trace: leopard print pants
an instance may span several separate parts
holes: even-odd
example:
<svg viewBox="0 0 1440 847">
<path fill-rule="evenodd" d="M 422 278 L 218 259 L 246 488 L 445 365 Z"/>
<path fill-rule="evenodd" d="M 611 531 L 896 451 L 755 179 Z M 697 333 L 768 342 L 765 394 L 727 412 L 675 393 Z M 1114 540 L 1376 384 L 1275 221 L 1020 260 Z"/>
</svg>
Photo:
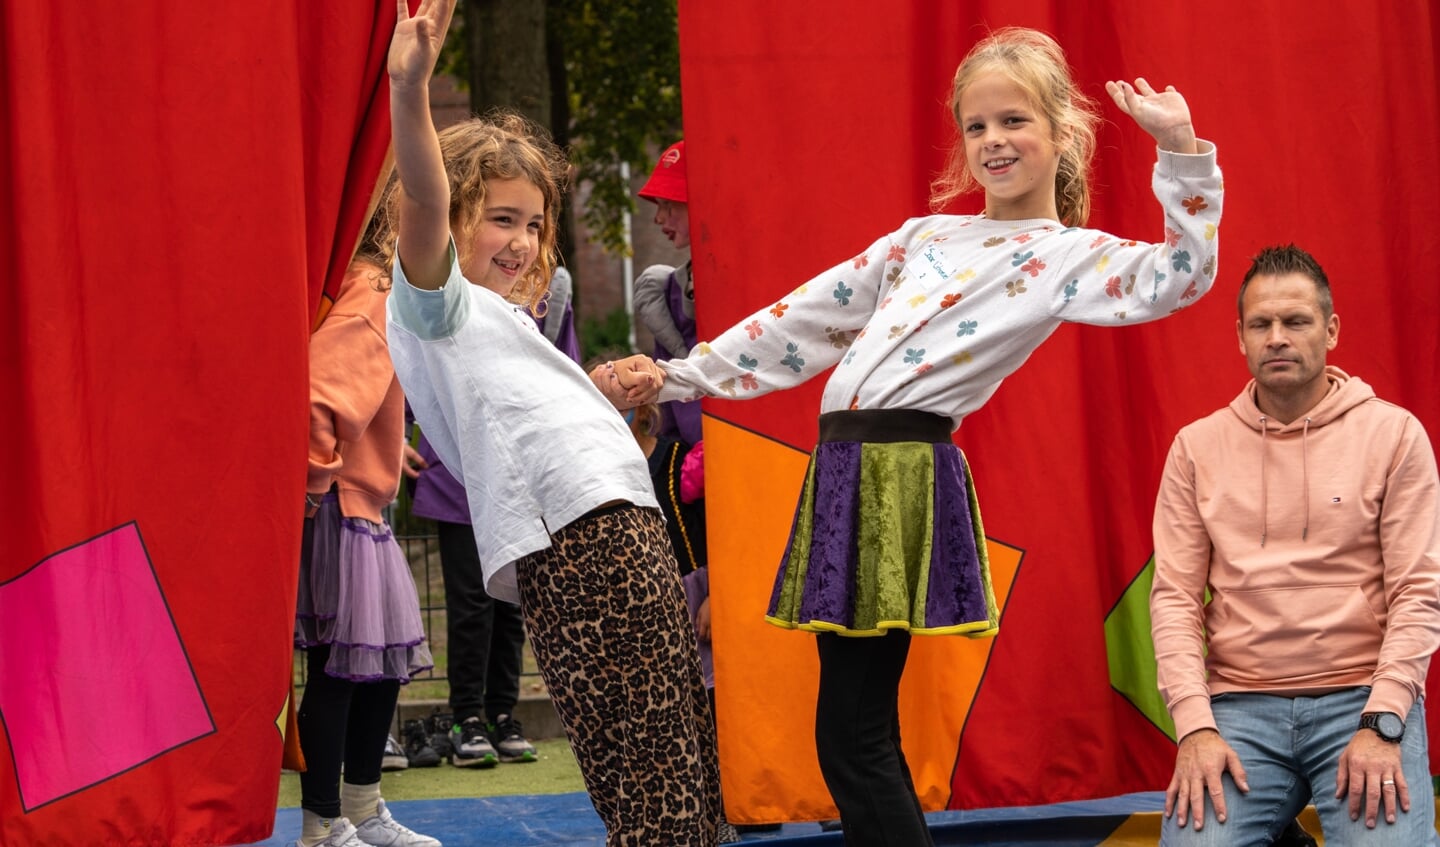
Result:
<svg viewBox="0 0 1440 847">
<path fill-rule="evenodd" d="M 522 558 L 516 565 L 526 631 L 542 675 L 575 754 L 592 802 L 607 830 L 606 847 L 713 847 L 717 841 L 717 823 L 721 816 L 718 763 L 710 722 L 708 699 L 677 567 L 659 510 L 626 505 L 581 518 L 552 535 L 552 547 Z"/>
</svg>

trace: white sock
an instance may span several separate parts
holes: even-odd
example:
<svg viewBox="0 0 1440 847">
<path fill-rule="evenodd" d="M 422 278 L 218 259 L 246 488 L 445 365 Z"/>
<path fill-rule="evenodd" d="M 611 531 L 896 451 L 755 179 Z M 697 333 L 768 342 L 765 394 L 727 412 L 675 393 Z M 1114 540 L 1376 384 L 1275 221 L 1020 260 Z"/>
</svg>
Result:
<svg viewBox="0 0 1440 847">
<path fill-rule="evenodd" d="M 378 814 L 378 808 L 381 797 L 380 782 L 367 785 L 355 785 L 342 781 L 341 795 L 342 814 L 358 826 L 362 822 Z"/>
<path fill-rule="evenodd" d="M 314 847 L 322 842 L 330 835 L 332 827 L 337 818 L 329 818 L 323 817 L 307 809 L 302 809 L 302 832 L 298 843 L 303 847 Z"/>
</svg>

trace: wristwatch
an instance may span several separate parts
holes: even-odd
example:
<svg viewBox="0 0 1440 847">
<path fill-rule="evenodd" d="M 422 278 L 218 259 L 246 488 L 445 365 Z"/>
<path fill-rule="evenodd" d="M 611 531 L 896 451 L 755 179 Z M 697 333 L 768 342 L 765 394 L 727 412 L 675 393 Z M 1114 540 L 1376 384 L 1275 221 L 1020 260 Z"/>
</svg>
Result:
<svg viewBox="0 0 1440 847">
<path fill-rule="evenodd" d="M 1405 728 L 1405 721 L 1398 715 L 1391 712 L 1371 712 L 1362 714 L 1358 729 L 1371 729 L 1383 740 L 1390 743 L 1398 743 L 1403 739 Z"/>
</svg>

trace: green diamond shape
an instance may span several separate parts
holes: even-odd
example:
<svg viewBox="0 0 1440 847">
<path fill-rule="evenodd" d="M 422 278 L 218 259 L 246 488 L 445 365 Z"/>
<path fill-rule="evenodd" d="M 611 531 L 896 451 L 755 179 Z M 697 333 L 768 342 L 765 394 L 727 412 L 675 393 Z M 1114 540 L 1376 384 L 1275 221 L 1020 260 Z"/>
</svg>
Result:
<svg viewBox="0 0 1440 847">
<path fill-rule="evenodd" d="M 1175 739 L 1175 727 L 1157 687 L 1156 661 L 1151 632 L 1149 600 L 1154 574 L 1154 555 L 1127 588 L 1105 619 L 1104 628 L 1111 686 L 1171 739 Z"/>
</svg>

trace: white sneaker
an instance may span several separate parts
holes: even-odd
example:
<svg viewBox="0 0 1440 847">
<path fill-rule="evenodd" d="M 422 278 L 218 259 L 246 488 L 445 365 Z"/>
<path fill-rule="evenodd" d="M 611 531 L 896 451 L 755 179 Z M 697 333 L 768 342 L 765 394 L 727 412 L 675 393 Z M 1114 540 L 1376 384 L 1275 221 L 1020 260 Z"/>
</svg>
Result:
<svg viewBox="0 0 1440 847">
<path fill-rule="evenodd" d="M 381 771 L 388 772 L 403 770 L 409 767 L 409 762 L 405 751 L 392 734 L 387 736 L 381 763 Z"/>
<path fill-rule="evenodd" d="M 341 817 L 333 820 L 330 835 L 314 847 L 370 847 L 359 838 L 357 829 L 348 819 Z M 298 839 L 290 843 L 287 847 L 301 847 L 301 843 Z"/>
<path fill-rule="evenodd" d="M 382 799 L 379 803 L 377 814 L 360 823 L 356 831 L 359 843 L 371 847 L 442 847 L 441 842 L 436 839 L 416 833 L 395 821 Z"/>
</svg>

